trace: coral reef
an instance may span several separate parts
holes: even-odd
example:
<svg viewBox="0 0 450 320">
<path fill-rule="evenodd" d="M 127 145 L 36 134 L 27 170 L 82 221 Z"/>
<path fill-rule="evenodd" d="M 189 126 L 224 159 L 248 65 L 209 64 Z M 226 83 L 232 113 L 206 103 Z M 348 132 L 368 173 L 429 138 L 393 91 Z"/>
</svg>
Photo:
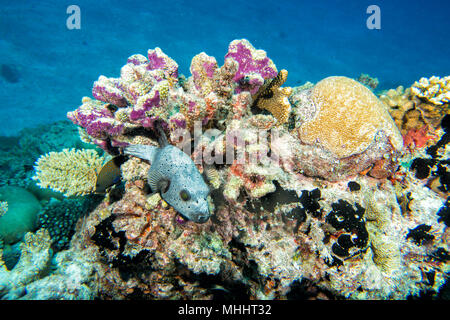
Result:
<svg viewBox="0 0 450 320">
<path fill-rule="evenodd" d="M 409 148 L 423 148 L 438 138 L 438 136 L 435 132 L 439 127 L 444 116 L 450 112 L 448 104 L 435 104 L 421 101 L 420 97 L 414 93 L 413 87 L 404 89 L 403 85 L 399 87 L 385 91 L 380 94 L 380 100 L 387 104 L 389 111 L 397 126 L 400 130 L 403 136 L 405 146 Z"/>
<path fill-rule="evenodd" d="M 45 273 L 50 261 L 52 254 L 50 247 L 50 237 L 44 229 L 42 229 L 33 234 L 28 232 L 25 236 L 25 240 L 21 247 L 22 250 L 20 259 L 13 270 L 7 270 L 1 259 L 0 262 L 1 274 L 0 279 L 0 297 L 3 299 L 16 299 L 24 294 L 26 285 L 40 278 Z"/>
<path fill-rule="evenodd" d="M 33 181 L 29 178 L 34 174 L 33 169 L 33 164 L 40 155 L 53 151 L 58 152 L 66 148 L 92 148 L 92 145 L 88 145 L 79 140 L 77 126 L 66 120 L 49 124 L 21 130 L 17 137 L 7 138 L 3 137 L 0 146 L 0 186 L 8 185 L 24 187 L 32 187 Z"/>
<path fill-rule="evenodd" d="M 412 183 L 398 193 L 395 186 L 387 180 L 379 190 L 376 180 L 367 176 L 358 178 L 359 190 L 350 191 L 346 184 L 334 184 L 312 189 L 312 181 L 302 180 L 296 188 L 305 188 L 298 197 L 296 192 L 285 192 L 279 184 L 272 198 L 270 193 L 245 205 L 218 199 L 213 192 L 216 208 L 215 214 L 207 224 L 199 225 L 182 219 L 156 195 L 147 196 L 142 180 L 127 181 L 124 194 L 117 202 L 107 198 L 87 218 L 83 229 L 78 228 L 72 246 L 86 250 L 95 250 L 102 258 L 101 281 L 99 294 L 101 298 L 128 299 L 135 297 L 166 299 L 170 298 L 209 299 L 215 296 L 214 283 L 231 292 L 238 286 L 249 298 L 283 298 L 295 283 L 308 279 L 318 287 L 337 296 L 355 299 L 401 299 L 419 294 L 425 290 L 437 291 L 445 280 L 448 267 L 441 255 L 449 250 L 445 235 L 445 224 L 439 221 L 438 212 L 443 212 L 443 201 L 430 190 L 418 184 L 414 177 L 408 176 Z M 412 241 L 411 231 L 425 224 L 429 235 Z M 397 197 L 401 194 L 410 194 L 409 213 L 404 213 Z M 423 274 L 434 269 L 431 283 Z M 430 228 L 434 236 L 430 237 Z"/>
<path fill-rule="evenodd" d="M 410 90 L 401 89 L 378 98 L 364 85 L 346 77 L 332 77 L 291 89 L 280 88 L 288 75 L 283 69 L 279 72 L 264 51 L 255 49 L 247 40 L 234 40 L 230 45 L 222 67 L 215 58 L 202 53 L 194 57 L 190 65 L 191 77 L 178 76 L 178 65 L 158 48 L 148 51 L 147 57 L 133 54 L 122 68 L 120 78 L 99 77 L 93 88 L 93 98 L 83 98 L 83 105 L 67 115 L 81 130 L 83 140 L 99 146 L 110 155 L 119 155 L 130 143 L 157 146 L 156 120 L 160 123 L 170 142 L 187 152 L 212 188 L 208 202 L 211 218 L 202 224 L 187 220 L 156 193 L 150 194 L 147 172 L 152 165 L 135 157 L 124 157 L 120 169 L 122 182 L 106 190 L 102 201 L 86 211 L 91 211 L 77 222 L 67 250 L 68 237 L 51 230 L 55 220 L 50 214 L 53 210 L 67 213 L 65 230 L 71 229 L 79 215 L 65 211 L 66 200 L 45 205 L 47 231 L 40 249 L 48 266 L 51 243 L 65 244 L 52 260 L 51 268 L 39 268 L 36 276 L 19 285 L 11 276 L 24 262 L 19 261 L 13 269 L 4 271 L 3 277 L 10 279 L 0 293 L 4 298 L 127 299 L 211 299 L 225 296 L 246 299 L 283 299 L 294 296 L 301 290 L 316 292 L 316 296 L 353 299 L 403 299 L 429 294 L 437 297 L 448 276 L 448 176 L 448 115 L 433 106 L 427 109 Z M 406 123 L 403 116 L 390 118 L 395 108 L 404 104 L 411 105 L 404 110 L 421 110 L 421 117 L 434 132 Z M 44 230 L 34 235 L 27 234 L 24 249 L 33 237 L 44 237 Z M 417 147 L 402 148 L 410 138 Z M 91 180 L 100 164 L 93 162 Z M 84 172 L 80 166 L 73 171 Z M 433 133 L 437 138 L 426 139 Z"/>
<path fill-rule="evenodd" d="M 88 149 L 79 150 L 71 149 L 65 149 L 60 152 L 51 152 L 40 157 L 35 164 L 35 175 L 32 179 L 38 181 L 38 185 L 42 188 L 47 188 L 64 193 L 67 196 L 80 195 L 84 195 L 95 191 L 97 175 L 100 170 L 105 159 L 94 150 Z"/>
<path fill-rule="evenodd" d="M 249 91 L 252 95 L 256 93 L 263 84 L 266 79 L 270 79 L 276 77 L 278 73 L 275 64 L 266 55 L 265 51 L 261 50 L 257 50 L 245 39 L 240 40 L 234 40 L 229 45 L 228 52 L 225 56 L 225 64 L 228 59 L 236 61 L 238 65 L 238 69 L 233 78 L 233 79 L 238 85 L 236 89 L 237 94 L 243 91 Z"/>
</svg>

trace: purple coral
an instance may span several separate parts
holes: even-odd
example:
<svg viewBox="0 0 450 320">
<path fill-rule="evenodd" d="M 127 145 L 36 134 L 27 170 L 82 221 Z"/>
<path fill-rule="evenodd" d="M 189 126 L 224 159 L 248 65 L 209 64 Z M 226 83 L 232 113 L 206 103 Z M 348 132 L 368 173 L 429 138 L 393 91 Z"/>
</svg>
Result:
<svg viewBox="0 0 450 320">
<path fill-rule="evenodd" d="M 102 107 L 96 106 L 92 107 L 92 100 L 87 101 L 81 107 L 74 111 L 67 114 L 68 118 L 75 124 L 84 128 L 87 134 L 94 138 L 102 139 L 111 136 L 116 136 L 122 134 L 124 126 L 125 125 L 114 119 L 113 113 L 103 106 Z"/>
<path fill-rule="evenodd" d="M 131 56 L 127 59 L 127 63 L 130 63 L 137 66 L 144 64 L 147 64 L 148 62 L 147 58 L 145 56 L 138 54 L 136 54 Z"/>
<path fill-rule="evenodd" d="M 256 50 L 247 40 L 243 39 L 241 40 L 235 40 L 230 43 L 228 52 L 225 56 L 225 60 L 230 59 L 234 59 L 238 64 L 238 69 L 233 78 L 233 80 L 239 85 L 236 89 L 237 94 L 245 90 L 252 92 L 250 94 L 255 94 L 266 79 L 270 79 L 276 77 L 278 72 L 272 60 L 267 57 L 265 52 L 261 50 Z"/>
<path fill-rule="evenodd" d="M 204 96 L 208 95 L 212 90 L 214 86 L 214 75 L 218 67 L 217 62 L 215 58 L 207 55 L 206 53 L 202 52 L 194 57 L 191 62 L 190 71 L 192 75 L 194 84 L 197 90 Z"/>
<path fill-rule="evenodd" d="M 103 76 L 100 76 L 99 80 L 95 82 L 92 91 L 93 97 L 101 101 L 113 104 L 119 107 L 123 107 L 127 105 L 127 101 L 124 96 L 122 90 L 119 89 L 120 82 L 114 79 L 109 79 Z"/>
<path fill-rule="evenodd" d="M 178 64 L 172 59 L 164 53 L 158 47 L 152 50 L 148 50 L 148 59 L 147 70 L 163 70 L 166 78 L 172 78 L 177 80 L 178 76 Z"/>
<path fill-rule="evenodd" d="M 137 106 L 131 111 L 130 116 L 130 120 L 132 121 L 136 121 L 143 120 L 146 116 L 146 112 L 150 111 L 153 107 L 158 107 L 160 102 L 160 98 L 159 91 L 155 90 L 153 96 L 146 99 L 144 101 L 140 106 Z"/>
</svg>

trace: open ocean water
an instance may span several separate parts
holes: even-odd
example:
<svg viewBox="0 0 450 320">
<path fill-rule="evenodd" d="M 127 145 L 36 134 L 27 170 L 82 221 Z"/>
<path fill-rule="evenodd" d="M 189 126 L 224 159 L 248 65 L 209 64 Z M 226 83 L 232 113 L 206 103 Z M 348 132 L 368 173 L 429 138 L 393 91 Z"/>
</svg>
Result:
<svg viewBox="0 0 450 320">
<path fill-rule="evenodd" d="M 78 0 L 74 2 L 60 1 L 10 1 L 0 0 L 0 63 L 3 71 L 0 77 L 0 136 L 13 136 L 21 129 L 66 118 L 66 113 L 81 105 L 81 97 L 91 95 L 92 84 L 101 74 L 111 77 L 117 77 L 128 56 L 137 53 L 145 54 L 149 48 L 159 47 L 179 64 L 181 72 L 188 76 L 190 61 L 193 56 L 203 51 L 215 57 L 221 65 L 229 43 L 235 39 L 247 38 L 256 48 L 265 50 L 278 67 L 290 71 L 286 85 L 295 86 L 308 81 L 315 82 L 330 75 L 343 75 L 356 78 L 363 72 L 379 79 L 379 89 L 395 88 L 399 85 L 409 86 L 421 77 L 444 76 L 450 73 L 449 18 L 450 2 L 437 0 L 349 1 L 340 0 L 300 1 L 273 1 L 269 0 L 251 1 L 160 1 Z M 378 5 L 381 12 L 381 29 L 367 29 L 366 21 L 370 15 L 365 11 L 372 3 Z M 80 8 L 81 18 L 80 29 L 69 30 L 66 25 L 68 7 L 73 4 Z"/>
</svg>

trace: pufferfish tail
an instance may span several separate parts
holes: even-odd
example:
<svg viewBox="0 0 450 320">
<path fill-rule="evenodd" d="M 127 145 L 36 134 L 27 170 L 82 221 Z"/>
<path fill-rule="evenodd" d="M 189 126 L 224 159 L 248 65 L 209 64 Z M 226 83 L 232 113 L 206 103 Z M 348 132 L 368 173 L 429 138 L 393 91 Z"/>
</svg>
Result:
<svg viewBox="0 0 450 320">
<path fill-rule="evenodd" d="M 152 163 L 159 148 L 155 147 L 156 146 L 142 145 L 128 145 L 124 150 L 124 154 L 131 155 L 135 156 L 142 159 L 150 161 L 150 163 Z"/>
</svg>

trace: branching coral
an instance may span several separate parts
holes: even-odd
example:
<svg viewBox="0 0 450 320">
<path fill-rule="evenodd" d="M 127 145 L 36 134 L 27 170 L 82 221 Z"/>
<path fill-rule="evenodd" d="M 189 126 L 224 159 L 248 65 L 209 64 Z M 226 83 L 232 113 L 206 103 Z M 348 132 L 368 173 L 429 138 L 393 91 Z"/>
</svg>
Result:
<svg viewBox="0 0 450 320">
<path fill-rule="evenodd" d="M 292 88 L 288 87 L 281 88 L 281 85 L 286 81 L 288 72 L 286 70 L 281 70 L 276 77 L 272 80 L 266 85 L 262 86 L 253 98 L 255 100 L 254 104 L 260 108 L 269 111 L 277 120 L 277 124 L 284 124 L 289 118 L 291 109 L 291 105 L 288 99 L 292 92 Z"/>
<path fill-rule="evenodd" d="M 40 157 L 35 164 L 35 176 L 32 178 L 37 181 L 39 186 L 43 188 L 47 188 L 64 193 L 67 196 L 80 195 L 84 195 L 95 191 L 97 175 L 105 159 L 94 150 L 90 149 L 77 150 L 73 149 L 65 149 L 61 152 L 51 152 Z"/>
<path fill-rule="evenodd" d="M 264 83 L 265 79 L 270 79 L 276 77 L 277 73 L 278 73 L 275 65 L 272 60 L 267 57 L 265 51 L 261 50 L 256 50 L 247 39 L 243 39 L 241 40 L 235 40 L 230 43 L 228 52 L 225 56 L 225 64 L 230 58 L 238 63 L 238 69 L 234 76 L 233 80 L 238 84 L 236 91 L 238 93 L 242 91 L 250 91 L 251 94 L 255 94 Z"/>
<path fill-rule="evenodd" d="M 207 55 L 203 52 L 194 57 L 191 62 L 190 71 L 192 75 L 194 84 L 196 88 L 202 94 L 200 95 L 206 96 L 214 90 L 214 77 L 215 73 L 218 68 L 217 62 L 215 58 Z"/>
<path fill-rule="evenodd" d="M 445 104 L 450 102 L 450 75 L 442 78 L 433 76 L 429 78 L 422 77 L 419 81 L 415 82 L 411 88 L 412 93 L 413 93 L 419 97 L 427 100 L 434 104 L 439 105 Z"/>
<path fill-rule="evenodd" d="M 21 245 L 21 258 L 12 271 L 8 271 L 4 265 L 2 260 L 0 258 L 0 298 L 7 299 L 15 299 L 23 295 L 26 285 L 38 279 L 43 276 L 49 266 L 50 260 L 52 256 L 52 252 L 50 248 L 51 240 L 48 233 L 45 229 L 41 229 L 35 233 L 37 234 L 27 233 L 25 236 L 25 241 Z"/>
<path fill-rule="evenodd" d="M 413 87 L 405 89 L 402 85 L 395 89 L 391 89 L 380 94 L 380 100 L 387 104 L 389 111 L 397 126 L 403 135 L 407 134 L 411 130 L 418 130 L 427 125 L 430 129 L 436 129 L 440 124 L 443 117 L 450 112 L 447 105 L 439 105 L 421 101 L 412 89 Z"/>
</svg>

